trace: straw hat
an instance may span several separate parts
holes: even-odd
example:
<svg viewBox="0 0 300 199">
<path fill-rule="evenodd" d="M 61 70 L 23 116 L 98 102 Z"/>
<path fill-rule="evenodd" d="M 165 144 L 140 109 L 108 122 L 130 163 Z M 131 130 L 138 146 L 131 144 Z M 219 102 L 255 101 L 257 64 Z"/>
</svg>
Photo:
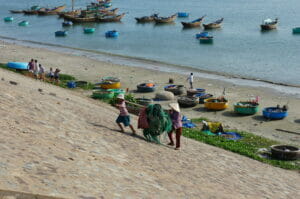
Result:
<svg viewBox="0 0 300 199">
<path fill-rule="evenodd" d="M 124 101 L 124 94 L 120 94 L 116 97 L 119 99 L 123 99 Z"/>
<path fill-rule="evenodd" d="M 180 112 L 179 104 L 177 103 L 170 103 L 169 106 L 171 108 L 177 112 Z"/>
</svg>

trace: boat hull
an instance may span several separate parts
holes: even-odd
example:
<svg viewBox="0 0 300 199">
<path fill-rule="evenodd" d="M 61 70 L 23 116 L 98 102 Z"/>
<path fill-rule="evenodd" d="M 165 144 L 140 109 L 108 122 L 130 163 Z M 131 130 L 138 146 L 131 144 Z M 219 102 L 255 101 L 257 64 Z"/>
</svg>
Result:
<svg viewBox="0 0 300 199">
<path fill-rule="evenodd" d="M 210 98 L 205 100 L 204 101 L 204 105 L 206 109 L 211 110 L 224 110 L 224 109 L 228 108 L 228 102 L 214 102 L 212 101 L 216 99 L 214 98 Z"/>
<path fill-rule="evenodd" d="M 28 63 L 22 62 L 8 62 L 7 65 L 8 69 L 9 68 L 20 70 L 28 70 Z"/>
</svg>

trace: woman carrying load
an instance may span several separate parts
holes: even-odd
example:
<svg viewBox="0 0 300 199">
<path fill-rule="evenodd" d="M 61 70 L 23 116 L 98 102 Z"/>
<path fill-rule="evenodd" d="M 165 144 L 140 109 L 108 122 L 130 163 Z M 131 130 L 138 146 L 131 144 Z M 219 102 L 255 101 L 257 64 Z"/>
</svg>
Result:
<svg viewBox="0 0 300 199">
<path fill-rule="evenodd" d="M 176 146 L 175 150 L 179 150 L 180 148 L 180 139 L 182 132 L 182 125 L 180 111 L 179 104 L 177 103 L 173 103 L 169 104 L 170 109 L 171 107 L 170 113 L 170 117 L 172 121 L 172 129 L 168 134 L 169 140 L 170 138 L 170 143 L 167 145 L 174 146 L 173 135 L 173 131 L 175 131 L 176 135 Z"/>
</svg>

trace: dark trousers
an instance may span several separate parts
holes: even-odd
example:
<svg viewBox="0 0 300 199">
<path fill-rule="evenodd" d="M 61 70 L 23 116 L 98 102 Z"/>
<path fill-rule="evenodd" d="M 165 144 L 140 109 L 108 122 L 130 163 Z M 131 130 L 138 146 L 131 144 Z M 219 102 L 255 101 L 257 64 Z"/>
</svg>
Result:
<svg viewBox="0 0 300 199">
<path fill-rule="evenodd" d="M 180 148 L 180 138 L 182 134 L 182 127 L 181 127 L 177 129 L 175 129 L 176 137 L 176 148 Z M 175 130 L 172 130 L 172 131 L 168 133 L 168 136 L 172 145 L 174 144 L 173 138 L 172 134 L 173 136 L 173 131 Z"/>
<path fill-rule="evenodd" d="M 190 82 L 190 88 L 193 89 L 193 82 Z"/>
</svg>

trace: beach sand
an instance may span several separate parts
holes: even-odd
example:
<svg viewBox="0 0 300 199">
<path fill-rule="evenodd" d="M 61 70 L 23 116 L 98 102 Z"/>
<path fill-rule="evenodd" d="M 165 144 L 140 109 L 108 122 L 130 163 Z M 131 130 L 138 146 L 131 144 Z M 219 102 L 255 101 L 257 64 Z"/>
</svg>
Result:
<svg viewBox="0 0 300 199">
<path fill-rule="evenodd" d="M 226 88 L 226 97 L 229 101 L 230 107 L 223 111 L 209 111 L 205 110 L 204 105 L 199 105 L 193 108 L 182 109 L 182 113 L 190 118 L 195 118 L 204 117 L 209 119 L 223 122 L 225 128 L 242 130 L 283 142 L 295 145 L 300 147 L 300 99 L 295 95 L 289 95 L 270 88 L 258 86 L 242 86 L 224 81 L 225 77 L 220 80 L 195 77 L 195 87 L 204 88 L 210 93 L 216 96 L 222 95 L 223 89 Z M 136 85 L 145 81 L 151 80 L 157 84 L 159 90 L 163 90 L 163 86 L 168 85 L 169 78 L 173 78 L 176 84 L 181 84 L 188 86 L 186 79 L 189 73 L 182 74 L 171 72 L 164 72 L 158 71 L 160 67 L 155 67 L 151 70 L 140 67 L 133 67 L 105 62 L 89 58 L 85 56 L 77 56 L 67 53 L 56 52 L 42 48 L 35 48 L 11 44 L 2 41 L 0 48 L 1 49 L 0 62 L 5 63 L 9 61 L 14 61 L 27 62 L 32 58 L 37 59 L 48 71 L 50 67 L 54 68 L 59 67 L 63 73 L 70 74 L 81 80 L 90 81 L 95 83 L 105 76 L 115 76 L 121 78 L 122 88 L 128 88 L 132 91 L 136 90 Z M 247 100 L 259 95 L 261 99 L 260 104 L 261 109 L 265 107 L 288 104 L 289 108 L 289 116 L 283 120 L 273 121 L 269 121 L 263 118 L 260 110 L 256 115 L 250 116 L 239 116 L 233 112 L 233 103 L 243 100 Z M 156 95 L 154 93 L 146 94 L 134 94 L 139 97 L 148 97 L 152 98 Z M 280 129 L 289 131 L 293 133 L 275 130 Z M 91 91 L 83 94 L 90 95 Z M 273 87 L 270 83 L 269 87 Z"/>
<path fill-rule="evenodd" d="M 140 136 L 132 137 L 128 128 L 126 133 L 120 133 L 114 121 L 118 114 L 118 110 L 100 101 L 94 100 L 84 96 L 80 93 L 48 84 L 0 68 L 0 158 L 0 191 L 0 198 L 11 199 L 21 198 L 8 190 L 73 199 L 124 198 L 219 198 L 237 199 L 252 198 L 300 198 L 299 173 L 278 168 L 214 147 L 182 137 L 182 148 L 179 152 L 163 145 L 158 145 L 146 142 L 141 136 L 141 131 L 137 132 Z M 60 67 L 65 73 L 78 74 L 83 71 L 82 79 L 91 79 L 85 72 L 93 74 L 93 78 L 111 73 L 119 68 L 128 74 L 128 70 L 134 70 L 133 74 L 143 74 L 138 69 L 107 65 L 109 69 L 92 60 L 70 56 L 60 56 L 56 53 L 41 50 L 7 45 L 5 51 L 7 56 L 17 56 L 23 50 L 24 56 L 17 61 L 26 61 L 25 54 L 33 55 L 47 66 Z M 125 82 L 125 74 L 114 73 L 124 79 L 124 84 L 130 86 L 129 82 Z M 146 77 L 155 77 L 152 71 L 147 71 Z M 159 84 L 163 85 L 166 80 L 156 77 Z M 46 199 L 46 197 L 36 197 L 32 195 L 26 195 L 29 199 L 37 198 Z M 173 74 L 177 82 L 185 78 Z M 6 56 L 2 54 L 1 61 L 8 61 Z M 135 126 L 137 117 L 133 116 L 133 123 Z M 229 117 L 227 120 L 237 121 L 238 119 Z M 165 78 L 170 75 L 158 74 Z M 166 144 L 167 139 L 163 137 L 162 141 Z M 17 85 L 11 84 L 13 80 Z M 284 120 L 285 124 L 290 120 Z M 244 90 L 240 87 L 238 91 Z"/>
</svg>

